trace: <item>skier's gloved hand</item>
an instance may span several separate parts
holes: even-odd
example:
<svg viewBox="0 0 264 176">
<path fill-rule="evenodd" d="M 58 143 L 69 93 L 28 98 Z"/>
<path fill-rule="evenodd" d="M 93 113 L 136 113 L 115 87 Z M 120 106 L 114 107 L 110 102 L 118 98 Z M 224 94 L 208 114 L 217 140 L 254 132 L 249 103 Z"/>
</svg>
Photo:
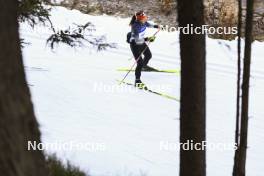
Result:
<svg viewBox="0 0 264 176">
<path fill-rule="evenodd" d="M 155 36 L 150 36 L 152 37 L 148 37 L 147 40 L 147 41 L 152 42 L 154 42 L 156 38 Z"/>
<path fill-rule="evenodd" d="M 160 30 L 165 30 L 163 26 L 161 25 L 154 25 L 154 28 L 156 28 Z"/>
</svg>

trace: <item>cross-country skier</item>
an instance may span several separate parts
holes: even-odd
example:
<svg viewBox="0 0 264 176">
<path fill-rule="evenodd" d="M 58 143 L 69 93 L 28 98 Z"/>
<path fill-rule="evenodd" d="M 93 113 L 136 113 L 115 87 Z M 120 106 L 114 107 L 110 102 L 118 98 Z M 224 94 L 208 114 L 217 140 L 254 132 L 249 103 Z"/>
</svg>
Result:
<svg viewBox="0 0 264 176">
<path fill-rule="evenodd" d="M 147 42 L 154 42 L 155 38 L 155 36 L 149 37 L 145 37 L 146 29 L 146 28 L 150 27 L 151 28 L 159 28 L 159 25 L 154 25 L 148 22 L 148 18 L 144 11 L 138 11 L 132 18 L 130 24 L 131 28 L 131 32 L 128 35 L 127 39 L 130 44 L 130 47 L 135 59 L 138 59 L 137 64 L 137 66 L 135 72 L 135 78 L 136 76 L 135 82 L 135 86 L 137 87 L 144 88 L 145 86 L 142 82 L 140 78 L 142 69 L 147 70 L 153 70 L 153 68 L 147 65 L 152 56 L 152 54 L 149 48 L 146 43 Z M 142 58 L 141 54 L 143 54 L 145 58 Z"/>
</svg>

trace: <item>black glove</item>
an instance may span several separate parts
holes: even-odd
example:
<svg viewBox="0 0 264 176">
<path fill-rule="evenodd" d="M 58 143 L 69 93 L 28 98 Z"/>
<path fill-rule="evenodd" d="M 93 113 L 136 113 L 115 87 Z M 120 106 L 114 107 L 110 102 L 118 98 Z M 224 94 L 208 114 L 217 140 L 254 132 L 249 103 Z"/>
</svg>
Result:
<svg viewBox="0 0 264 176">
<path fill-rule="evenodd" d="M 148 37 L 144 40 L 151 42 L 154 42 L 156 38 L 155 36 L 150 36 L 152 37 Z"/>
</svg>

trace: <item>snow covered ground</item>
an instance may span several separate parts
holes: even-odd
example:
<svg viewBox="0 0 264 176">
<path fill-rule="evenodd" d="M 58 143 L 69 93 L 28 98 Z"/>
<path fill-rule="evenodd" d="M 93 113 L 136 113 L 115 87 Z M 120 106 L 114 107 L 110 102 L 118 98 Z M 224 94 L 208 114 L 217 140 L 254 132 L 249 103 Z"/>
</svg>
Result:
<svg viewBox="0 0 264 176">
<path fill-rule="evenodd" d="M 106 16 L 88 16 L 74 10 L 70 11 L 60 7 L 52 9 L 52 20 L 58 27 L 63 28 L 73 23 L 84 24 L 89 21 L 95 24 L 98 34 L 105 34 L 109 42 L 114 42 L 118 44 L 118 48 L 98 53 L 92 49 L 84 48 L 75 50 L 65 46 L 59 46 L 54 53 L 47 47 L 45 41 L 49 35 L 39 31 L 46 29 L 42 26 L 38 26 L 34 32 L 27 24 L 21 24 L 21 36 L 32 44 L 23 49 L 24 62 L 28 80 L 31 90 L 38 120 L 40 124 L 43 143 L 64 142 L 99 144 L 103 143 L 105 149 L 92 151 L 82 150 L 57 150 L 49 149 L 48 152 L 56 152 L 60 158 L 69 160 L 94 176 L 129 176 L 133 175 L 164 176 L 176 176 L 179 172 L 179 154 L 177 150 L 161 150 L 161 142 L 177 143 L 179 138 L 179 102 L 141 91 L 111 91 L 108 87 L 117 86 L 116 79 L 120 79 L 126 74 L 115 70 L 121 67 L 130 67 L 133 63 L 128 45 L 125 41 L 127 31 L 129 31 L 128 20 Z M 235 118 L 236 74 L 236 42 L 207 39 L 207 141 L 210 142 L 231 144 L 234 140 Z M 264 128 L 263 119 L 264 113 L 262 100 L 264 99 L 264 65 L 263 54 L 264 44 L 256 42 L 253 45 L 253 53 L 250 102 L 249 143 L 247 165 L 247 175 L 252 176 L 262 176 L 262 162 L 264 158 L 262 147 L 264 140 L 263 136 Z M 159 32 L 157 39 L 151 46 L 153 57 L 150 65 L 162 69 L 180 69 L 179 46 L 178 33 Z M 208 150 L 207 155 L 207 172 L 209 176 L 231 176 L 233 163 L 233 150 Z M 142 80 L 147 84 L 168 86 L 165 93 L 179 97 L 180 79 L 179 74 L 153 73 L 143 73 Z M 126 79 L 131 82 L 135 81 L 133 72 Z M 156 32 L 150 29 L 149 34 Z M 94 88 L 101 85 L 101 89 Z"/>
</svg>

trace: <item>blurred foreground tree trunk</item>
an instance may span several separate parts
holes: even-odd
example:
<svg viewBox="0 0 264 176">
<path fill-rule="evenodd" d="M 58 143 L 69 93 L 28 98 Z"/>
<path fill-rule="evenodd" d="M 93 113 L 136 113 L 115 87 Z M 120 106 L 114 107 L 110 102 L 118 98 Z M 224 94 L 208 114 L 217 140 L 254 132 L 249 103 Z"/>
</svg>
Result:
<svg viewBox="0 0 264 176">
<path fill-rule="evenodd" d="M 181 66 L 181 91 L 180 114 L 180 142 L 183 143 L 193 140 L 194 143 L 203 143 L 206 139 L 206 57 L 205 55 L 206 51 L 205 34 L 183 34 L 181 31 L 180 36 L 180 44 Z M 180 154 L 180 176 L 206 176 L 206 150 L 184 150 L 181 147 Z M 180 27 L 184 27 L 188 24 L 192 24 L 196 27 L 204 26 L 204 13 L 203 0 L 178 0 L 178 19 Z"/>
<path fill-rule="evenodd" d="M 39 151 L 27 151 L 27 141 L 33 141 L 40 142 L 40 134 L 34 113 L 29 90 L 26 82 L 20 46 L 17 17 L 17 11 L 18 2 L 15 0 L 0 0 L 0 58 L 0 173 L 4 176 L 47 176 L 44 157 L 43 153 Z"/>
</svg>

